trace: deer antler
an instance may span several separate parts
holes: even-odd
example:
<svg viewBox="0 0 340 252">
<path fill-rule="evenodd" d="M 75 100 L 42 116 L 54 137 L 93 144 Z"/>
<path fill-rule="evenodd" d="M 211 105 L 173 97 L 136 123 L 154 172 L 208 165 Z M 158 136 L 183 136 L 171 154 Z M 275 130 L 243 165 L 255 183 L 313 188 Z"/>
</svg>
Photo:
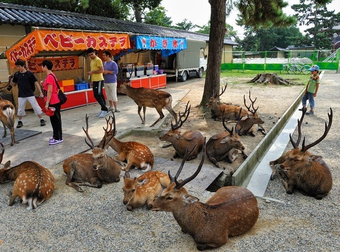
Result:
<svg viewBox="0 0 340 252">
<path fill-rule="evenodd" d="M 233 128 L 230 130 L 227 126 L 225 120 L 226 120 L 225 111 L 225 107 L 222 112 L 222 122 L 223 126 L 226 130 L 226 131 L 230 133 L 231 137 L 233 134 Z"/>
<path fill-rule="evenodd" d="M 178 113 L 179 117 L 179 120 L 175 123 L 177 124 L 173 124 L 171 121 L 171 126 L 172 130 L 175 130 L 180 128 L 187 119 L 190 113 L 191 105 L 189 107 L 189 102 L 191 101 L 188 101 L 184 112 L 182 115 L 179 111 Z M 184 118 L 183 122 L 182 119 L 182 118 Z"/>
<path fill-rule="evenodd" d="M 257 97 L 253 100 L 251 98 L 251 92 L 249 89 L 249 100 L 251 101 L 251 105 L 247 106 L 246 101 L 245 94 L 244 97 L 244 104 L 248 111 L 252 113 L 254 115 L 255 115 L 259 107 L 259 106 L 255 109 L 254 105 L 255 101 L 256 103 Z M 249 108 L 252 107 L 252 110 Z"/>
<path fill-rule="evenodd" d="M 292 144 L 294 149 L 298 148 L 298 147 L 300 143 L 302 134 L 301 133 L 301 127 L 304 116 L 306 112 L 305 108 L 303 111 L 302 109 L 302 114 L 300 119 L 298 119 L 298 138 L 296 142 L 294 142 L 292 138 L 292 134 L 289 134 L 291 144 Z"/>
<path fill-rule="evenodd" d="M 0 155 L 0 165 L 2 163 L 3 157 L 5 151 L 5 147 L 4 147 L 3 143 L 0 142 L 1 147 L 2 147 Z"/>
<path fill-rule="evenodd" d="M 86 131 L 83 126 L 82 128 L 90 142 L 89 144 L 86 139 L 85 137 L 85 143 L 92 149 L 96 148 L 95 147 L 95 146 L 93 142 L 88 133 L 88 118 L 87 113 L 85 118 L 86 122 Z M 90 144 L 91 142 L 91 146 Z"/>
<path fill-rule="evenodd" d="M 105 148 L 105 147 L 112 139 L 116 134 L 116 127 L 114 113 L 113 116 L 109 116 L 109 118 L 107 119 L 105 118 L 107 124 L 106 128 L 103 127 L 104 132 L 105 130 L 105 140 L 103 142 L 102 146 L 99 147 L 103 149 Z M 111 117 L 113 122 L 111 124 L 110 121 Z M 112 131 L 112 126 L 114 123 L 114 127 Z"/>
<path fill-rule="evenodd" d="M 324 133 L 319 139 L 312 143 L 306 146 L 305 145 L 305 137 L 303 140 L 301 152 L 305 152 L 310 148 L 316 145 L 322 141 L 327 135 L 331 127 L 332 123 L 333 115 L 332 108 L 330 108 L 330 113 L 326 114 L 328 115 L 329 123 L 325 122 L 325 129 Z"/>
<path fill-rule="evenodd" d="M 187 147 L 186 152 L 186 153 L 179 168 L 179 169 L 176 174 L 175 178 L 172 178 L 169 170 L 169 176 L 172 182 L 174 181 L 176 184 L 175 188 L 178 189 L 179 189 L 192 180 L 198 175 L 201 170 L 202 167 L 204 162 L 206 150 L 206 138 L 204 138 L 204 140 L 202 152 L 202 156 L 201 161 L 197 169 L 194 174 L 181 182 L 178 182 L 177 179 L 182 170 L 183 167 L 185 162 L 189 156 L 193 151 L 196 147 L 196 144 L 190 152 Z"/>
<path fill-rule="evenodd" d="M 216 97 L 220 97 L 226 90 L 228 83 L 226 83 L 224 87 L 222 87 L 221 93 Z"/>
</svg>

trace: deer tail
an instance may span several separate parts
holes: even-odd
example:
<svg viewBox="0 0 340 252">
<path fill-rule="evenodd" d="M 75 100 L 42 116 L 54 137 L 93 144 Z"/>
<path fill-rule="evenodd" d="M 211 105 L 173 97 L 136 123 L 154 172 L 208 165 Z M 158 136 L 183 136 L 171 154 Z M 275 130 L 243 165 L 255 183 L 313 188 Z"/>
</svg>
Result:
<svg viewBox="0 0 340 252">
<path fill-rule="evenodd" d="M 15 111 L 12 105 L 8 104 L 8 105 L 3 106 L 3 114 L 7 119 L 7 125 L 11 127 L 15 126 L 14 125 L 14 119 Z"/>
</svg>

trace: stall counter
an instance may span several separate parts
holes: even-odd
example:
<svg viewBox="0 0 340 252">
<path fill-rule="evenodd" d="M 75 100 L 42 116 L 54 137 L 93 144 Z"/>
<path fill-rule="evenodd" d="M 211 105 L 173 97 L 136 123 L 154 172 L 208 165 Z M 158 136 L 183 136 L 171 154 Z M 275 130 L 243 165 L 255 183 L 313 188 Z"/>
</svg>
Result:
<svg viewBox="0 0 340 252">
<path fill-rule="evenodd" d="M 137 77 L 133 77 L 130 79 L 131 87 L 137 88 L 141 87 L 155 89 L 162 88 L 166 87 L 166 74 L 157 74 L 159 75 L 154 75 Z"/>
</svg>

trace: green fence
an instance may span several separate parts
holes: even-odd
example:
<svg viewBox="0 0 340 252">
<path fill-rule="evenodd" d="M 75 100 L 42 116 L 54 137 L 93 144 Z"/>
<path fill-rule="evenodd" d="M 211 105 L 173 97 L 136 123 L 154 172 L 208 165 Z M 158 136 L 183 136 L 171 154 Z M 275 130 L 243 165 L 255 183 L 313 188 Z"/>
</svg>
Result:
<svg viewBox="0 0 340 252">
<path fill-rule="evenodd" d="M 221 70 L 242 70 L 240 71 L 249 70 L 272 71 L 281 71 L 288 67 L 293 68 L 305 68 L 314 65 L 318 65 L 323 70 L 333 70 L 338 71 L 339 67 L 340 51 L 339 48 L 337 51 L 333 52 L 329 50 L 293 50 L 271 51 L 254 52 L 232 51 L 225 51 L 223 57 L 224 61 L 226 62 L 229 57 L 229 60 L 232 53 L 232 63 L 224 63 L 221 66 Z"/>
</svg>

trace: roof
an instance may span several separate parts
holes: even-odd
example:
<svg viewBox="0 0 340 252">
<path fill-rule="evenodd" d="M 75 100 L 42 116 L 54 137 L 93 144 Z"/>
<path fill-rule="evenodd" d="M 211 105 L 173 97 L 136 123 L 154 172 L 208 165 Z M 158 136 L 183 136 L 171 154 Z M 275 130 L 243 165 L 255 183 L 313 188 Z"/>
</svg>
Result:
<svg viewBox="0 0 340 252">
<path fill-rule="evenodd" d="M 46 28 L 59 28 L 76 30 L 103 31 L 119 33 L 126 33 L 132 35 L 147 35 L 169 37 L 183 37 L 188 39 L 209 41 L 209 36 L 205 34 L 176 29 L 153 25 L 146 24 L 105 17 L 55 10 L 5 3 L 0 2 L 0 24 L 5 24 L 29 26 L 34 26 Z M 237 45 L 232 39 L 224 38 L 224 44 Z"/>
</svg>

